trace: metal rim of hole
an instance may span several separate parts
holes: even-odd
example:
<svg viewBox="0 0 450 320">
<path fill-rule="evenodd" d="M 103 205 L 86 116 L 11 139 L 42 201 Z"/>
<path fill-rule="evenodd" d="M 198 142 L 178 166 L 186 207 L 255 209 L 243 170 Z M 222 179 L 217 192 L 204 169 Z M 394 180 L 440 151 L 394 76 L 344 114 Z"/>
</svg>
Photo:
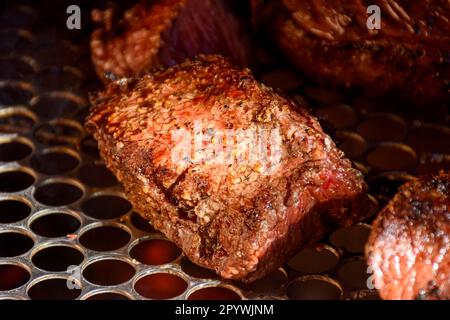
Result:
<svg viewBox="0 0 450 320">
<path fill-rule="evenodd" d="M 136 274 L 132 282 L 132 289 L 133 293 L 145 300 L 152 300 L 152 299 L 144 296 L 137 291 L 135 287 L 137 283 L 140 280 L 148 276 L 159 274 L 169 274 L 173 276 L 177 277 L 183 280 L 186 284 L 186 288 L 183 292 L 176 296 L 172 297 L 166 300 L 176 300 L 185 295 L 189 287 L 190 283 L 191 283 L 189 279 L 184 273 L 169 266 L 164 267 L 160 267 L 155 270 L 155 268 L 146 269 Z"/>
<path fill-rule="evenodd" d="M 193 293 L 194 293 L 201 290 L 211 288 L 223 288 L 229 290 L 239 296 L 240 300 L 245 300 L 245 296 L 242 293 L 240 289 L 229 284 L 218 282 L 217 284 L 212 283 L 202 284 L 195 285 L 186 291 L 185 295 L 187 300 Z"/>
<path fill-rule="evenodd" d="M 85 259 L 85 260 L 80 266 L 81 274 L 84 280 L 91 285 L 96 286 L 108 287 L 112 288 L 115 286 L 120 286 L 132 283 L 138 271 L 135 264 L 129 257 L 118 255 L 103 254 L 89 259 Z M 84 274 L 85 270 L 89 267 L 98 262 L 102 262 L 103 261 L 116 261 L 123 262 L 133 268 L 134 274 L 127 281 L 111 285 L 106 285 L 104 284 L 100 285 L 88 280 Z"/>
</svg>

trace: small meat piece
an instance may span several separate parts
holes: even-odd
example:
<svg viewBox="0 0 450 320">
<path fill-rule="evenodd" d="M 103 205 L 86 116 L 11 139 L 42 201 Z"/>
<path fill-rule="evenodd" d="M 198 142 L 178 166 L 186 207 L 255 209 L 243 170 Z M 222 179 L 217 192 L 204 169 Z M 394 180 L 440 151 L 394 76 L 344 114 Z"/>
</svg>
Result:
<svg viewBox="0 0 450 320">
<path fill-rule="evenodd" d="M 229 1 L 221 0 L 141 0 L 123 14 L 123 18 L 117 19 L 117 11 L 112 8 L 103 11 L 95 10 L 91 13 L 93 20 L 102 26 L 91 34 L 91 55 L 96 71 L 100 78 L 107 82 L 110 76 L 121 77 L 137 75 L 159 66 L 171 66 L 197 54 L 221 54 L 228 57 L 235 63 L 242 66 L 250 66 L 250 44 L 245 25 L 232 11 Z"/>
<path fill-rule="evenodd" d="M 352 224 L 360 220 L 364 205 L 366 186 L 362 176 L 322 130 L 317 120 L 296 105 L 255 80 L 249 70 L 235 67 L 225 58 L 214 55 L 201 55 L 195 59 L 162 71 L 146 75 L 139 79 L 128 79 L 109 84 L 105 90 L 92 99 L 93 107 L 85 125 L 99 143 L 99 148 L 108 168 L 115 174 L 126 190 L 128 198 L 139 212 L 170 239 L 176 243 L 194 263 L 214 270 L 224 278 L 252 281 L 262 277 L 279 266 L 303 245 L 320 238 L 331 226 Z M 198 158 L 214 141 L 226 141 L 207 156 Z M 194 149 L 182 154 L 180 137 L 189 139 L 185 147 Z M 228 157 L 220 158 L 220 151 L 224 151 Z M 185 130 L 184 134 L 177 135 L 178 130 Z M 204 136 L 196 141 L 200 133 Z"/>
<path fill-rule="evenodd" d="M 439 175 L 425 176 L 411 181 L 402 186 L 396 196 L 381 212 L 375 221 L 366 249 L 368 262 L 374 272 L 374 285 L 378 288 L 383 299 L 450 299 L 450 173 L 440 173 Z"/>
<path fill-rule="evenodd" d="M 423 0 L 419 1 L 399 0 L 278 0 L 272 1 L 252 0 L 255 23 L 263 28 L 267 26 L 268 32 L 284 54 L 289 58 L 292 63 L 309 76 L 319 82 L 324 82 L 346 87 L 364 89 L 367 94 L 375 96 L 383 95 L 392 96 L 419 106 L 439 105 L 450 101 L 450 2 L 446 0 Z M 381 11 L 381 29 L 370 30 L 367 25 L 370 15 L 366 12 L 370 5 L 377 5 Z"/>
</svg>

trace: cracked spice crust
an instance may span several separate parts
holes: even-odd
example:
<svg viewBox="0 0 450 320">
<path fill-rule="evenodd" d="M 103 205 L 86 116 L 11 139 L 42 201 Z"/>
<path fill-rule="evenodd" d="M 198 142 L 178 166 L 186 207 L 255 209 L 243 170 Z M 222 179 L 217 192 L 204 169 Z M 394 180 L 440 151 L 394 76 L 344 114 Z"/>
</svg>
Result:
<svg viewBox="0 0 450 320">
<path fill-rule="evenodd" d="M 372 232 L 366 247 L 366 254 L 369 264 L 374 271 L 374 281 L 383 299 L 450 299 L 450 173 L 441 173 L 438 175 L 421 177 L 403 185 L 395 197 L 381 212 L 374 223 Z"/>
<path fill-rule="evenodd" d="M 295 66 L 317 81 L 354 88 L 361 88 L 371 95 L 377 96 L 386 94 L 420 106 L 448 103 L 450 99 L 450 2 L 446 0 L 424 0 L 418 1 L 400 0 L 278 0 L 267 2 L 260 0 L 252 0 L 255 22 L 263 28 L 267 27 L 272 39 Z M 366 24 L 368 19 L 367 8 L 371 5 L 378 5 L 381 10 L 381 30 L 369 30 Z"/>
<path fill-rule="evenodd" d="M 350 162 L 323 131 L 317 121 L 305 111 L 255 80 L 248 69 L 238 69 L 221 56 L 202 56 L 171 68 L 118 84 L 114 82 L 92 99 L 93 107 L 85 125 L 98 142 L 100 151 L 107 165 L 123 184 L 129 199 L 137 210 L 159 230 L 178 245 L 192 261 L 202 266 L 213 269 L 224 278 L 239 279 L 246 282 L 258 279 L 279 266 L 303 245 L 320 238 L 333 225 L 348 225 L 359 221 L 363 213 L 366 187 L 360 172 L 352 168 Z M 204 128 L 214 127 L 219 130 L 228 128 L 247 129 L 261 126 L 280 129 L 282 140 L 280 165 L 271 175 L 264 175 L 254 166 L 242 164 L 204 165 L 200 164 L 184 165 L 171 161 L 171 151 L 174 145 L 169 131 L 182 127 L 192 129 L 194 121 L 201 121 Z"/>
</svg>

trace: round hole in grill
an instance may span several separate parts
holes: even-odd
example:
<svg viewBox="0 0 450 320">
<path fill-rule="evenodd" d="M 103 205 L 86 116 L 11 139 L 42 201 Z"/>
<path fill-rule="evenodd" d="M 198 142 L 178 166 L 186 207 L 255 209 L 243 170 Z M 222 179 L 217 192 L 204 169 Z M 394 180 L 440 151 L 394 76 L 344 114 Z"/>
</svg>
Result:
<svg viewBox="0 0 450 320">
<path fill-rule="evenodd" d="M 84 183 L 92 187 L 104 188 L 118 184 L 118 182 L 114 175 L 107 169 L 105 165 L 88 164 L 79 169 L 78 175 L 79 179 Z"/>
<path fill-rule="evenodd" d="M 90 294 L 90 295 L 84 297 L 85 300 L 109 300 L 107 301 L 114 300 L 131 300 L 131 299 L 128 295 L 124 293 L 116 292 L 103 291 L 94 294 Z"/>
<path fill-rule="evenodd" d="M 0 192 L 15 192 L 26 189 L 32 185 L 35 181 L 34 176 L 29 173 L 22 170 L 11 170 L 9 171 L 4 171 L 0 173 Z"/>
<path fill-rule="evenodd" d="M 29 271 L 23 266 L 17 264 L 7 263 L 2 263 L 0 266 L 0 291 L 6 291 L 10 290 L 15 289 L 22 286 L 27 283 L 31 276 Z"/>
<path fill-rule="evenodd" d="M 174 274 L 168 273 L 154 273 L 142 277 L 138 279 L 134 285 L 134 289 L 142 296 L 149 299 L 170 299 L 180 295 L 187 289 L 188 285 L 186 281 L 182 278 Z"/>
<path fill-rule="evenodd" d="M 130 233 L 124 229 L 120 227 L 111 225 L 103 225 L 105 226 L 100 226 L 89 229 L 82 233 L 79 239 L 80 243 L 85 247 L 92 250 L 99 251 L 109 251 L 116 250 L 126 245 L 130 241 L 131 237 Z"/>
<path fill-rule="evenodd" d="M 334 104 L 317 110 L 318 116 L 322 117 L 332 123 L 335 128 L 344 128 L 349 127 L 357 123 L 358 117 L 355 111 L 348 105 L 340 103 L 342 104 Z"/>
<path fill-rule="evenodd" d="M 367 289 L 367 285 L 368 277 L 372 274 L 368 273 L 368 268 L 367 264 L 365 260 L 359 257 L 355 258 L 351 258 L 341 264 L 339 268 L 337 273 L 340 280 L 346 285 L 351 287 L 355 289 Z"/>
<path fill-rule="evenodd" d="M 7 106 L 15 105 L 28 104 L 33 96 L 34 95 L 33 90 L 31 85 L 25 82 L 17 81 L 0 81 L 0 105 Z"/>
<path fill-rule="evenodd" d="M 410 132 L 406 137 L 405 142 L 412 147 L 418 152 L 444 153 L 449 154 L 450 152 L 450 128 L 444 126 L 436 125 L 422 125 L 424 126 L 415 129 Z"/>
<path fill-rule="evenodd" d="M 79 163 L 79 159 L 76 153 L 72 150 L 65 148 L 56 148 L 52 149 L 48 149 L 36 154 L 31 158 L 30 165 L 37 171 L 44 174 L 50 175 L 63 174 L 68 172 L 76 168 Z"/>
<path fill-rule="evenodd" d="M 377 141 L 397 141 L 402 139 L 405 134 L 407 130 L 407 126 L 404 120 L 398 116 L 392 114 L 375 114 L 371 116 L 367 119 L 358 125 L 357 130 L 362 136 L 370 140 Z"/>
<path fill-rule="evenodd" d="M 172 242 L 167 240 L 161 239 L 147 239 L 143 240 L 139 240 L 131 249 L 130 252 L 130 256 L 140 262 L 147 265 L 160 265 L 169 263 L 173 261 L 178 258 L 181 254 L 181 250 Z"/>
<path fill-rule="evenodd" d="M 36 129 L 33 134 L 35 139 L 39 142 L 48 146 L 77 144 L 82 134 L 82 129 L 80 125 L 76 122 L 65 120 L 55 120 L 48 123 L 43 124 Z"/>
<path fill-rule="evenodd" d="M 0 70 L 3 70 L 0 74 L 0 80 L 27 80 L 33 75 L 36 70 L 37 66 L 36 62 L 31 58 L 23 56 L 8 56 L 6 57 L 0 57 Z"/>
<path fill-rule="evenodd" d="M 37 187 L 34 193 L 34 198 L 41 203 L 46 205 L 53 206 L 59 206 L 68 205 L 75 202 L 81 198 L 83 194 L 83 191 L 81 187 L 74 183 L 56 180 L 52 182 L 51 180 Z"/>
<path fill-rule="evenodd" d="M 22 200 L 16 199 L 11 199 L 8 198 L 0 200 L 0 223 L 13 223 L 25 219 L 31 213 L 31 208 L 29 204 Z"/>
<path fill-rule="evenodd" d="M 130 216 L 130 220 L 132 225 L 136 228 L 142 231 L 151 233 L 156 231 L 150 223 L 149 221 L 141 217 L 141 215 L 136 212 L 132 212 Z"/>
<path fill-rule="evenodd" d="M 201 279 L 216 279 L 219 277 L 213 270 L 204 268 L 197 265 L 192 262 L 188 259 L 187 258 L 183 258 L 181 262 L 181 267 L 184 272 L 192 277 L 198 278 Z"/>
<path fill-rule="evenodd" d="M 280 268 L 260 279 L 250 283 L 235 283 L 235 285 L 247 291 L 250 291 L 258 293 L 264 293 L 269 294 L 279 289 L 287 282 L 288 278 L 286 271 Z"/>
<path fill-rule="evenodd" d="M 335 247 L 344 249 L 348 252 L 355 253 L 360 253 L 364 252 L 364 248 L 368 238 L 371 232 L 371 226 L 366 224 L 357 224 L 359 225 L 348 227 L 342 228 L 335 231 L 330 235 L 330 241 Z"/>
<path fill-rule="evenodd" d="M 29 287 L 27 292 L 29 297 L 33 300 L 73 300 L 77 298 L 81 293 L 81 284 L 76 280 L 72 278 L 60 277 L 55 278 L 48 278 L 38 281 L 34 283 Z"/>
<path fill-rule="evenodd" d="M 47 118 L 52 118 L 63 117 L 75 113 L 84 103 L 82 99 L 70 93 L 66 92 L 49 92 L 51 93 L 46 93 L 34 98 L 31 102 L 33 109 L 36 113 L 42 117 Z"/>
<path fill-rule="evenodd" d="M 99 219 L 114 219 L 119 217 L 125 214 L 131 210 L 131 204 L 125 199 L 116 195 L 102 194 L 100 195 L 95 195 L 84 202 L 81 207 L 83 212 L 87 215 L 94 218 Z"/>
<path fill-rule="evenodd" d="M 50 66 L 52 67 L 47 67 L 37 73 L 33 78 L 33 82 L 36 88 L 42 91 L 48 91 L 67 90 L 74 89 L 80 86 L 80 81 L 82 76 L 80 71 L 74 67 L 66 66 Z"/>
<path fill-rule="evenodd" d="M 33 45 L 34 45 L 35 39 L 29 31 L 22 29 L 8 28 L 0 30 L 0 53 L 4 54 L 17 53 L 29 53 Z"/>
<path fill-rule="evenodd" d="M 54 245 L 40 249 L 33 254 L 31 259 L 33 264 L 37 267 L 43 270 L 51 272 L 56 272 L 67 271 L 70 266 L 75 266 L 81 264 L 84 259 L 84 255 L 77 249 L 73 247 L 65 245 Z"/>
<path fill-rule="evenodd" d="M 10 231 L 0 233 L 0 257 L 12 257 L 19 256 L 29 251 L 34 245 L 34 241 L 27 235 L 23 233 Z"/>
<path fill-rule="evenodd" d="M 36 122 L 37 118 L 33 113 L 25 108 L 21 107 L 11 107 L 0 110 L 0 132 L 5 133 L 16 133 L 23 134 L 29 132 L 32 128 Z"/>
<path fill-rule="evenodd" d="M 334 300 L 341 299 L 343 292 L 341 287 L 338 282 L 328 277 L 324 276 L 314 275 L 308 276 L 303 276 L 295 280 L 288 286 L 287 290 L 287 294 L 290 299 L 299 300 Z"/>
<path fill-rule="evenodd" d="M 295 270 L 305 273 L 320 273 L 328 271 L 334 268 L 338 264 L 339 260 L 339 255 L 336 250 L 331 247 L 326 245 L 321 244 L 304 248 L 298 253 L 288 261 L 288 265 Z"/>
<path fill-rule="evenodd" d="M 81 141 L 81 151 L 85 154 L 94 158 L 100 158 L 99 153 L 97 141 L 91 136 L 88 136 Z"/>
<path fill-rule="evenodd" d="M 336 90 L 335 90 L 328 88 L 321 87 L 315 86 L 308 86 L 305 90 L 306 95 L 313 100 L 318 103 L 322 105 L 327 105 L 340 102 L 343 100 L 343 96 Z"/>
<path fill-rule="evenodd" d="M 189 294 L 187 300 L 241 300 L 240 295 L 234 291 L 228 288 L 220 286 L 215 287 L 207 287 L 196 290 Z"/>
<path fill-rule="evenodd" d="M 134 267 L 127 262 L 117 259 L 103 259 L 91 263 L 84 268 L 83 273 L 84 278 L 90 282 L 97 285 L 106 286 L 112 286 L 127 282 L 135 275 L 135 271 Z"/>
<path fill-rule="evenodd" d="M 32 217 L 32 221 L 30 223 L 30 228 L 34 233 L 44 237 L 54 238 L 59 237 L 63 237 L 76 232 L 81 224 L 80 220 L 72 214 L 61 212 L 56 212 L 45 210 Z"/>
<path fill-rule="evenodd" d="M 399 143 L 383 143 L 380 144 L 368 153 L 366 158 L 369 165 L 381 170 L 405 170 L 413 168 L 416 163 L 416 155 L 415 151 L 411 148 L 403 144 Z"/>
<path fill-rule="evenodd" d="M 21 160 L 27 157 L 31 154 L 32 150 L 32 144 L 28 141 L 24 139 L 14 139 L 12 140 L 8 139 L 6 140 L 0 141 L 0 161 L 6 162 L 17 161 Z"/>
<path fill-rule="evenodd" d="M 359 135 L 357 133 L 345 131 L 340 131 L 336 133 L 339 140 L 339 148 L 345 153 L 347 157 L 354 159 L 359 157 L 363 155 L 367 148 L 367 142 Z"/>
</svg>

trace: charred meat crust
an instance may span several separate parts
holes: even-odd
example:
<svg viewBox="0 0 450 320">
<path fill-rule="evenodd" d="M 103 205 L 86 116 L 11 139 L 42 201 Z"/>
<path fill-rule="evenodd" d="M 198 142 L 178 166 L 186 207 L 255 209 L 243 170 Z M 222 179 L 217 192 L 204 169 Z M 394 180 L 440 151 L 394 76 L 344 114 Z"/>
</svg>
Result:
<svg viewBox="0 0 450 320">
<path fill-rule="evenodd" d="M 253 12 L 261 27 L 267 26 L 268 31 L 281 50 L 298 68 L 317 81 L 353 88 L 363 88 L 369 95 L 391 95 L 420 106 L 447 103 L 450 99 L 450 3 L 445 0 L 430 0 L 416 1 L 394 0 L 357 1 L 339 0 L 277 0 L 263 4 L 263 0 L 253 0 Z M 368 17 L 367 8 L 372 5 L 378 5 L 381 10 L 381 29 L 370 30 L 367 26 Z"/>
<path fill-rule="evenodd" d="M 201 55 L 195 59 L 162 71 L 136 78 L 112 83 L 102 92 L 92 98 L 93 107 L 85 125 L 98 142 L 101 154 L 110 170 L 118 177 L 135 209 L 182 249 L 193 262 L 214 270 L 225 278 L 254 281 L 280 265 L 302 245 L 318 239 L 333 225 L 350 225 L 361 218 L 366 186 L 360 173 L 351 167 L 350 162 L 323 131 L 317 121 L 304 110 L 256 81 L 248 69 L 235 68 L 227 59 L 213 55 Z M 180 128 L 193 129 L 194 121 L 200 121 L 204 128 L 229 129 L 247 129 L 259 126 L 279 130 L 282 139 L 280 164 L 269 174 L 263 174 L 258 166 L 243 163 L 222 164 L 176 163 L 170 159 L 175 143 L 170 134 L 171 130 Z"/>
<path fill-rule="evenodd" d="M 421 177 L 403 185 L 395 197 L 382 211 L 375 221 L 366 249 L 369 264 L 374 271 L 375 286 L 380 289 L 380 294 L 383 299 L 450 299 L 450 173 L 442 173 L 438 175 Z"/>
</svg>

